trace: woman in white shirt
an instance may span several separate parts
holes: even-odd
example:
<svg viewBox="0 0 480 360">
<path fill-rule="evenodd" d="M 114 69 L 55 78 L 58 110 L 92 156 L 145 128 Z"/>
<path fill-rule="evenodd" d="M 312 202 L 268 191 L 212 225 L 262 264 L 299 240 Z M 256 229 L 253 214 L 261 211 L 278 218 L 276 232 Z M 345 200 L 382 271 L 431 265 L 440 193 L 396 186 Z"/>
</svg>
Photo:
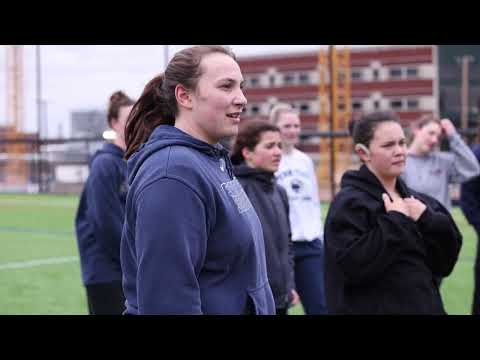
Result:
<svg viewBox="0 0 480 360">
<path fill-rule="evenodd" d="M 295 277 L 296 287 L 306 314 L 310 315 L 327 314 L 326 310 L 324 278 L 324 263 L 323 230 L 317 180 L 312 159 L 306 154 L 295 148 L 299 141 L 300 127 L 300 118 L 298 112 L 287 104 L 277 104 L 271 111 L 269 120 L 280 128 L 283 146 L 283 154 L 279 168 L 276 174 L 277 182 L 284 187 L 288 195 L 290 210 L 290 221 L 295 257 Z"/>
</svg>

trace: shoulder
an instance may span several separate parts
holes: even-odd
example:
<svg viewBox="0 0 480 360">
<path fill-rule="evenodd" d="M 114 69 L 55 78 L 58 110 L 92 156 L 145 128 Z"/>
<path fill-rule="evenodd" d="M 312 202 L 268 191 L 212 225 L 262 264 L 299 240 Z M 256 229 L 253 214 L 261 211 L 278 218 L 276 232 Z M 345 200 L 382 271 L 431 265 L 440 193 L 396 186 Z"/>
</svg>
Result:
<svg viewBox="0 0 480 360">
<path fill-rule="evenodd" d="M 94 174 L 110 174 L 114 172 L 117 172 L 121 163 L 126 167 L 126 162 L 122 163 L 123 160 L 116 157 L 111 154 L 107 153 L 98 153 L 93 159 L 90 166 L 90 172 Z"/>
<path fill-rule="evenodd" d="M 332 213 L 338 213 L 340 214 L 351 211 L 359 214 L 362 212 L 369 212 L 374 210 L 373 208 L 378 205 L 381 201 L 372 201 L 371 195 L 359 189 L 349 186 L 342 189 L 335 197 L 330 207 Z"/>
</svg>

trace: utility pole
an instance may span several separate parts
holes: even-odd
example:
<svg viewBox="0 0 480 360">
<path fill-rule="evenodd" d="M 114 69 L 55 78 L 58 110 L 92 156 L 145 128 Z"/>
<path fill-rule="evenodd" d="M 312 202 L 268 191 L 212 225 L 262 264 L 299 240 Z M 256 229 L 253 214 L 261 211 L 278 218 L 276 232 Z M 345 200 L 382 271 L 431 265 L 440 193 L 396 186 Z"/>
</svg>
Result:
<svg viewBox="0 0 480 360">
<path fill-rule="evenodd" d="M 462 76 L 461 95 L 461 124 L 462 130 L 467 130 L 469 126 L 468 122 L 469 118 L 469 74 L 470 62 L 474 62 L 474 56 L 465 55 L 461 57 Z"/>
<path fill-rule="evenodd" d="M 164 71 L 166 70 L 169 60 L 169 45 L 164 45 Z"/>
<path fill-rule="evenodd" d="M 338 108 L 337 99 L 337 85 L 338 80 L 337 71 L 337 58 L 336 49 L 334 45 L 330 45 L 329 47 L 330 91 L 330 131 L 332 135 L 336 128 L 337 112 Z M 336 191 L 335 178 L 336 170 L 335 166 L 336 162 L 335 153 L 335 138 L 331 135 L 330 142 L 330 175 L 331 193 L 331 197 L 333 200 Z"/>
<path fill-rule="evenodd" d="M 36 167 L 39 187 L 38 188 L 39 193 L 43 192 L 42 176 L 41 153 L 41 144 L 42 114 L 42 97 L 41 88 L 42 90 L 41 81 L 41 52 L 40 45 L 35 45 L 36 55 L 36 92 L 37 97 L 36 101 L 37 105 L 37 133 L 36 150 L 37 156 Z"/>
</svg>

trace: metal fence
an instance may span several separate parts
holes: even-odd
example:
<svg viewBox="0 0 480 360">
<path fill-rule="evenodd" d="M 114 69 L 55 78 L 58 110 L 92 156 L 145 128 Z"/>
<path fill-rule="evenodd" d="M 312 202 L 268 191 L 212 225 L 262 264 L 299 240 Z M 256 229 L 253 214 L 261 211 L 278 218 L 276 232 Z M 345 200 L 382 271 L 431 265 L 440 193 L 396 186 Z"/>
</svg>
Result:
<svg viewBox="0 0 480 360">
<path fill-rule="evenodd" d="M 0 192 L 35 193 L 68 193 L 79 194 L 89 173 L 88 167 L 90 158 L 105 143 L 102 138 L 41 139 L 17 140 L 0 139 Z M 320 195 L 323 200 L 329 200 L 338 190 L 341 177 L 345 169 L 357 167 L 359 163 L 352 150 L 351 138 L 347 132 L 327 132 L 305 131 L 301 134 L 301 149 L 309 153 L 317 166 L 317 174 L 319 178 Z M 470 129 L 461 133 L 469 144 L 473 143 L 477 134 L 477 129 Z M 335 142 L 342 142 L 347 145 L 339 153 Z M 448 143 L 444 142 L 441 146 L 442 150 L 448 150 Z M 453 188 L 452 193 L 456 193 L 459 189 Z M 22 147 L 29 151 L 19 151 Z"/>
</svg>

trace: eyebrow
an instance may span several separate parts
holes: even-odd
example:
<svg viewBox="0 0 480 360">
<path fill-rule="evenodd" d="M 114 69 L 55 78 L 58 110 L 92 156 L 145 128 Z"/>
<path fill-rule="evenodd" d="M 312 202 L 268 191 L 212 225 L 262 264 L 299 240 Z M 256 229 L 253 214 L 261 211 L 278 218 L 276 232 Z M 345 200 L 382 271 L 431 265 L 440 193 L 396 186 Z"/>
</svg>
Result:
<svg viewBox="0 0 480 360">
<path fill-rule="evenodd" d="M 232 78 L 222 78 L 224 79 L 220 79 L 219 82 L 226 81 L 231 83 L 231 82 L 235 83 L 239 82 L 238 81 Z M 242 79 L 242 82 L 241 80 L 240 85 L 244 85 L 246 81 Z"/>
</svg>

